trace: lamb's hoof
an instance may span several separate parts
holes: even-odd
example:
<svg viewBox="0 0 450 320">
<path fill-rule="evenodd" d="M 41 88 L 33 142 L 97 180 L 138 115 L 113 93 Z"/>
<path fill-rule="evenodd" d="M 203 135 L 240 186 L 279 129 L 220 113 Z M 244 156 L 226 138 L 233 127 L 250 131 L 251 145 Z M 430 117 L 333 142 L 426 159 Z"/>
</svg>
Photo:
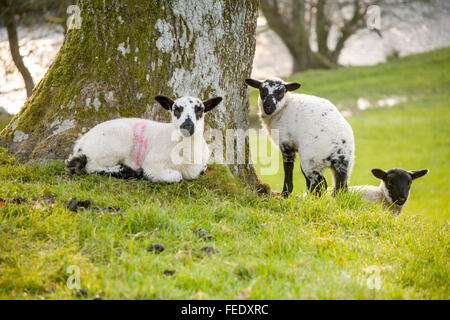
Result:
<svg viewBox="0 0 450 320">
<path fill-rule="evenodd" d="M 122 163 L 120 169 L 119 174 L 120 178 L 127 179 L 138 179 L 143 176 L 143 172 L 142 168 L 135 170 L 128 166 L 123 164 Z"/>
<path fill-rule="evenodd" d="M 289 193 L 286 191 L 282 191 L 281 194 L 282 197 L 286 199 L 289 197 Z"/>
<path fill-rule="evenodd" d="M 136 179 L 140 179 L 144 178 L 144 170 L 142 168 L 138 168 L 135 173 L 136 173 Z"/>
</svg>

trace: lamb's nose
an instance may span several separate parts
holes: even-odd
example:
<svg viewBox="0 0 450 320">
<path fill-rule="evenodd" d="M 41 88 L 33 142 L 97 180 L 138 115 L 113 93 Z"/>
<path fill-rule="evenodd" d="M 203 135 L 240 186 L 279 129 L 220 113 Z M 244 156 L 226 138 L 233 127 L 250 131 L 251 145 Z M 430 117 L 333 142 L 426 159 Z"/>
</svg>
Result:
<svg viewBox="0 0 450 320">
<path fill-rule="evenodd" d="M 180 127 L 181 130 L 184 136 L 192 136 L 194 132 L 195 126 L 191 119 L 189 118 L 187 119 L 186 119 Z"/>
</svg>

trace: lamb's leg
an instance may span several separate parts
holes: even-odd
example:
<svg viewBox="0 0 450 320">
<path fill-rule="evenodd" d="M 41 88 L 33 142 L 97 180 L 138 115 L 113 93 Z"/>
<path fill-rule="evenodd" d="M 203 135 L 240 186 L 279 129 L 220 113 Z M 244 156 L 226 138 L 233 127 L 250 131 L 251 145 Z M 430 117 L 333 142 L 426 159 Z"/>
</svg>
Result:
<svg viewBox="0 0 450 320">
<path fill-rule="evenodd" d="M 310 190 L 311 186 L 311 182 L 307 175 L 305 173 L 302 167 L 301 169 L 302 173 L 306 181 L 306 186 L 307 190 Z"/>
<path fill-rule="evenodd" d="M 348 188 L 348 178 L 347 171 L 341 171 L 335 170 L 337 169 L 333 167 L 332 170 L 332 174 L 334 178 L 335 186 L 333 194 L 334 196 L 341 190 L 347 190 Z"/>
<path fill-rule="evenodd" d="M 112 176 L 119 178 L 126 179 L 139 179 L 143 178 L 143 172 L 142 168 L 135 170 L 132 168 L 124 164 L 121 164 L 121 166 L 120 170 L 118 174 L 113 174 Z"/>
<path fill-rule="evenodd" d="M 163 182 L 172 183 L 181 182 L 182 180 L 182 176 L 180 172 L 172 169 L 149 168 L 144 166 L 142 169 L 143 169 L 143 177 L 148 180 L 152 182 Z"/>
<path fill-rule="evenodd" d="M 325 190 L 326 193 L 327 187 L 327 183 L 325 178 L 322 174 L 321 172 L 315 171 L 311 171 L 313 172 L 308 172 L 306 173 L 311 182 L 310 186 L 309 191 L 310 192 L 320 197 Z"/>
<path fill-rule="evenodd" d="M 95 173 L 103 175 L 109 175 L 115 177 L 120 177 L 120 175 L 121 165 L 117 165 L 109 167 L 94 166 L 88 164 L 86 167 L 87 172 L 90 173 Z"/>
<path fill-rule="evenodd" d="M 284 176 L 284 181 L 282 193 L 282 197 L 287 197 L 293 190 L 293 172 L 295 157 L 295 150 L 292 146 L 287 143 L 280 143 L 280 149 L 282 153 L 283 160 Z"/>
<path fill-rule="evenodd" d="M 331 169 L 334 180 L 335 186 L 334 190 L 333 195 L 335 195 L 341 190 L 347 190 L 348 188 L 348 182 L 349 178 L 348 171 L 348 161 L 340 159 L 338 160 L 332 160 L 332 167 Z"/>
<path fill-rule="evenodd" d="M 117 178 L 126 179 L 135 178 L 139 178 L 139 170 L 135 171 L 129 166 L 123 164 L 119 164 L 111 166 L 107 166 L 101 165 L 94 161 L 89 160 L 86 165 L 86 171 L 89 173 L 95 173 L 103 175 L 108 175 Z M 142 178 L 142 173 L 141 176 Z"/>
</svg>

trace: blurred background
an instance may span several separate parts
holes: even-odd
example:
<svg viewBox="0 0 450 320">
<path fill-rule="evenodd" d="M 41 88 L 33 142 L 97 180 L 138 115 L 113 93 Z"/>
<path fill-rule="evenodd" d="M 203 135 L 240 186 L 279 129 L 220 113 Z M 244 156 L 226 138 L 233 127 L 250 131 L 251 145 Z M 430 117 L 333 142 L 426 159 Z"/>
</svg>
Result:
<svg viewBox="0 0 450 320">
<path fill-rule="evenodd" d="M 337 65 L 348 66 L 363 66 L 372 65 L 409 54 L 422 52 L 450 45 L 450 0 L 386 0 L 382 1 L 364 0 L 261 0 L 256 39 L 256 52 L 253 67 L 252 77 L 263 78 L 273 76 L 286 77 L 298 72 L 313 68 L 332 68 Z M 67 15 L 67 7 L 76 2 L 68 0 L 1 0 L 0 33 L 0 112 L 14 114 L 18 112 L 25 102 L 27 95 L 25 80 L 31 86 L 39 82 L 52 62 L 64 39 Z M 380 9 L 380 25 L 378 29 L 368 29 L 364 9 L 369 4 L 376 4 Z M 8 29 L 16 34 L 15 55 L 20 52 L 21 59 L 11 54 L 7 25 L 9 20 Z M 23 60 L 23 68 L 17 67 L 17 60 Z"/>
</svg>

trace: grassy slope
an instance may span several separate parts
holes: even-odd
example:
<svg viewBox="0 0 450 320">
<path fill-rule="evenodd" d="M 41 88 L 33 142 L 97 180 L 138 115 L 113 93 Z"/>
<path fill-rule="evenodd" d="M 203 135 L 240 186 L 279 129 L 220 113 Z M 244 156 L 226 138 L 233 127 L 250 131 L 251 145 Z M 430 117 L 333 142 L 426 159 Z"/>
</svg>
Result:
<svg viewBox="0 0 450 320">
<path fill-rule="evenodd" d="M 29 204 L 8 204 L 0 209 L 0 298 L 77 298 L 76 291 L 68 289 L 66 282 L 70 274 L 66 272 L 69 265 L 79 266 L 81 273 L 81 286 L 88 291 L 89 297 L 98 296 L 105 298 L 221 298 L 228 299 L 241 297 L 282 299 L 305 298 L 449 298 L 449 240 L 447 223 L 438 219 L 433 221 L 412 213 L 396 217 L 359 201 L 356 196 L 344 195 L 336 199 L 282 199 L 258 197 L 235 181 L 222 166 L 211 166 L 199 180 L 172 185 L 153 185 L 144 181 L 124 181 L 95 175 L 70 177 L 64 172 L 62 163 L 22 165 L 4 151 L 0 151 L 0 197 L 27 196 Z M 370 180 L 368 175 L 359 177 L 358 172 L 365 172 L 361 152 L 371 152 L 367 159 L 374 158 L 393 146 L 392 138 L 404 133 L 412 143 L 420 139 L 409 136 L 416 133 L 426 141 L 429 137 L 425 126 L 432 128 L 441 147 L 427 146 L 426 152 L 412 146 L 421 153 L 411 165 L 429 166 L 432 170 L 445 173 L 448 156 L 448 133 L 442 127 L 448 116 L 448 97 L 443 89 L 437 86 L 435 95 L 428 90 L 427 98 L 393 109 L 368 111 L 351 118 L 358 144 L 357 167 L 352 181 L 360 183 Z M 99 207 L 117 206 L 126 210 L 122 213 L 103 213 L 92 209 L 73 212 L 66 209 L 67 201 L 75 196 L 81 199 L 91 198 Z M 389 130 L 389 137 L 379 136 L 380 121 L 386 121 L 386 113 L 392 123 L 401 123 L 407 112 L 415 118 L 413 132 L 405 127 Z M 443 189 L 446 185 L 441 179 L 431 175 L 414 186 L 413 198 L 417 200 L 419 191 L 429 192 L 433 181 Z M 368 289 L 367 281 L 371 276 L 366 269 L 372 266 L 378 267 L 381 289 Z M 46 194 L 58 197 L 54 207 L 32 203 L 30 199 L 42 199 Z M 196 228 L 205 228 L 215 237 L 210 241 L 200 239 L 194 232 Z M 146 250 L 150 243 L 162 243 L 167 249 L 160 254 L 153 254 Z M 448 193 L 441 193 L 435 189 L 436 198 L 429 206 L 446 204 Z M 213 246 L 218 253 L 211 256 L 197 251 L 204 246 Z M 436 55 L 450 56 L 448 51 L 420 56 L 423 64 Z M 156 228 L 156 232 L 142 238 L 133 238 L 126 235 L 152 231 Z M 305 88 L 307 76 L 321 78 L 322 72 L 308 72 L 303 75 Z M 400 147 L 393 157 L 398 159 L 410 151 Z M 177 270 L 174 277 L 162 275 L 165 269 Z M 340 79 L 334 73 L 345 73 L 343 69 L 328 72 L 331 78 Z M 375 154 L 369 148 L 389 143 Z M 383 156 L 381 166 L 390 166 L 389 157 Z M 431 166 L 427 153 L 436 152 Z M 409 63 L 395 61 L 409 69 Z M 330 92 L 331 101 L 339 101 Z M 361 130 L 370 125 L 373 131 Z M 329 81 L 317 79 L 323 85 Z M 404 60 L 415 61 L 416 56 Z M 389 84 L 378 87 L 393 88 Z M 387 68 L 383 66 L 362 69 Z"/>
<path fill-rule="evenodd" d="M 404 214 L 423 214 L 433 219 L 450 220 L 449 198 L 450 194 L 449 178 L 450 174 L 450 94 L 450 48 L 419 55 L 415 55 L 371 67 L 354 67 L 328 71 L 311 71 L 296 75 L 289 80 L 303 82 L 300 92 L 326 97 L 335 104 L 354 111 L 354 116 L 347 118 L 353 128 L 356 142 L 356 159 L 351 181 L 351 185 L 370 184 L 378 185 L 379 181 L 371 175 L 370 169 L 376 167 L 385 169 L 400 167 L 410 170 L 425 168 L 431 169 L 429 174 L 413 183 L 410 200 L 404 210 Z M 355 110 L 356 101 L 360 96 L 373 102 L 391 96 L 407 97 L 408 101 L 393 107 L 376 108 L 362 112 Z M 294 173 L 294 190 L 298 195 L 305 190 L 305 182 L 300 170 L 298 158 Z M 277 175 L 263 177 L 275 190 L 281 190 L 283 181 L 282 165 Z M 257 92 L 252 90 L 251 104 L 256 106 Z M 327 179 L 331 183 L 330 174 Z"/>
</svg>

